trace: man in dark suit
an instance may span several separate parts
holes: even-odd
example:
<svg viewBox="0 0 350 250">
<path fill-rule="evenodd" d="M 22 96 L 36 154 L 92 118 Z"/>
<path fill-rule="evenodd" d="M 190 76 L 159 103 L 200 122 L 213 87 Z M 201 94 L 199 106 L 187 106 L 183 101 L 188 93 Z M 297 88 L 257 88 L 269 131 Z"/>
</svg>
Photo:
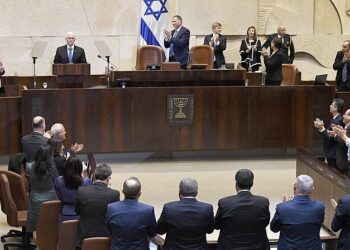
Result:
<svg viewBox="0 0 350 250">
<path fill-rule="evenodd" d="M 225 49 L 226 51 L 226 46 L 227 40 L 225 36 L 221 35 L 222 26 L 220 22 L 215 22 L 212 24 L 212 28 L 213 34 L 207 35 L 205 36 L 204 41 L 204 45 L 209 45 L 213 47 L 214 51 L 214 68 L 220 68 L 221 66 L 226 64 L 225 59 L 223 52 Z"/>
<path fill-rule="evenodd" d="M 71 63 L 75 64 L 80 63 L 87 63 L 84 50 L 83 48 L 79 47 L 74 44 L 76 39 L 74 34 L 72 33 L 74 32 L 68 32 L 66 36 L 66 40 L 67 44 L 63 46 L 57 48 L 54 60 L 54 64 L 66 64 Z"/>
<path fill-rule="evenodd" d="M 46 127 L 45 120 L 42 116 L 37 116 L 33 118 L 32 124 L 33 132 L 30 134 L 26 135 L 22 137 L 22 147 L 23 151 L 26 155 L 26 161 L 29 162 L 33 161 L 37 150 L 40 146 L 48 144 L 47 143 L 48 138 L 44 137 Z"/>
<path fill-rule="evenodd" d="M 172 24 L 174 28 L 171 32 L 164 29 L 164 44 L 165 48 L 170 48 L 169 53 L 169 62 L 180 62 L 182 69 L 186 69 L 188 61 L 189 44 L 190 34 L 190 30 L 182 26 L 182 17 L 178 15 L 175 15 L 172 20 Z"/>
<path fill-rule="evenodd" d="M 346 250 L 350 249 L 350 199 L 350 195 L 347 195 L 339 199 L 338 203 L 333 199 L 331 199 L 331 201 L 332 205 L 335 210 L 335 214 L 332 221 L 331 225 L 331 229 L 335 232 L 339 231 L 341 229 L 337 245 L 337 250 Z"/>
<path fill-rule="evenodd" d="M 294 46 L 292 39 L 290 35 L 286 34 L 286 29 L 284 25 L 280 25 L 277 29 L 277 33 L 272 34 L 268 36 L 267 40 L 263 45 L 262 47 L 264 52 L 269 46 L 270 48 L 272 40 L 277 37 L 281 40 L 282 44 L 281 48 L 281 52 L 283 56 L 283 64 L 291 64 L 293 63 L 295 51 Z"/>
<path fill-rule="evenodd" d="M 350 89 L 350 40 L 347 40 L 343 42 L 342 46 L 342 50 L 337 52 L 337 53 L 333 67 L 334 70 L 337 70 L 336 81 L 337 90 L 340 91 L 349 91 Z"/>
<path fill-rule="evenodd" d="M 337 142 L 336 149 L 336 166 L 339 171 L 346 175 L 350 175 L 349 168 L 349 163 L 348 152 L 348 148 L 345 141 L 340 137 L 335 135 L 337 134 L 336 133 L 332 131 L 332 136 L 333 134 L 336 144 Z M 350 109 L 349 109 L 347 110 L 346 110 L 343 116 L 344 129 L 345 129 L 347 137 L 348 136 L 350 136 Z M 336 125 L 332 125 L 332 127 L 334 126 Z"/>
<path fill-rule="evenodd" d="M 253 195 L 250 191 L 253 184 L 254 175 L 249 169 L 241 169 L 235 175 L 237 195 L 230 196 L 219 200 L 217 213 L 215 217 L 215 229 L 220 229 L 220 233 L 217 248 L 218 250 L 249 249 L 257 249 L 261 250 L 270 249 L 269 242 L 266 232 L 266 227 L 268 226 L 270 218 L 269 205 L 269 200 L 265 197 Z"/>
<path fill-rule="evenodd" d="M 120 200 L 120 192 L 107 187 L 110 184 L 112 171 L 110 167 L 106 164 L 102 164 L 97 167 L 95 171 L 95 182 L 93 185 L 83 186 L 78 189 L 77 196 L 77 201 L 75 211 L 79 216 L 79 221 L 76 238 L 76 246 L 81 247 L 82 242 L 85 238 L 96 237 L 106 237 L 111 236 L 105 222 L 105 218 L 108 204 Z"/>
<path fill-rule="evenodd" d="M 334 99 L 331 104 L 330 107 L 330 112 L 332 116 L 332 118 L 330 124 L 327 129 L 325 127 L 323 121 L 318 118 L 314 121 L 314 126 L 318 129 L 320 134 L 324 137 L 323 146 L 324 154 L 326 158 L 328 165 L 335 168 L 336 166 L 336 158 L 337 144 L 332 133 L 332 125 L 339 125 L 343 126 L 344 125 L 343 121 L 343 117 L 342 115 L 344 107 L 344 100 L 342 99 Z"/>
<path fill-rule="evenodd" d="M 263 52 L 266 69 L 265 85 L 280 85 L 283 79 L 282 68 L 283 58 L 283 54 L 281 50 L 281 48 L 282 44 L 280 39 L 276 37 L 271 41 L 271 46 L 272 54 L 270 55 L 269 56 L 266 50 Z"/>
<path fill-rule="evenodd" d="M 0 61 L 0 95 L 4 93 L 5 91 L 3 83 L 1 81 L 1 76 L 5 74 L 5 68 L 2 61 Z"/>
<path fill-rule="evenodd" d="M 294 249 L 321 250 L 322 248 L 320 237 L 320 229 L 324 219 L 325 207 L 321 202 L 317 201 L 311 200 L 309 196 L 313 190 L 313 180 L 310 176 L 304 175 L 299 175 L 296 179 L 294 186 L 294 197 L 284 197 L 284 202 L 277 205 L 275 214 L 271 222 L 270 227 L 273 232 L 280 232 L 278 243 L 278 249 Z"/>
<path fill-rule="evenodd" d="M 112 237 L 112 243 L 111 250 L 122 250 L 126 249 L 131 250 L 149 250 L 149 246 L 148 237 L 152 237 L 156 236 L 156 221 L 153 207 L 137 201 L 141 194 L 141 182 L 135 177 L 131 177 L 124 182 L 123 187 L 123 192 L 125 196 L 124 200 L 119 202 L 115 202 L 108 205 L 106 217 L 106 221 Z"/>
<path fill-rule="evenodd" d="M 157 224 L 157 231 L 160 235 L 166 233 L 166 237 L 163 249 L 166 250 L 185 250 L 189 249 L 196 250 L 203 250 L 208 249 L 207 245 L 206 236 L 207 233 L 212 233 L 214 229 L 214 218 L 212 205 L 202 202 L 197 201 L 196 197 L 198 193 L 198 184 L 196 180 L 191 178 L 186 178 L 181 181 L 179 187 L 179 194 L 180 200 L 168 203 L 164 205 L 163 210 Z"/>
</svg>

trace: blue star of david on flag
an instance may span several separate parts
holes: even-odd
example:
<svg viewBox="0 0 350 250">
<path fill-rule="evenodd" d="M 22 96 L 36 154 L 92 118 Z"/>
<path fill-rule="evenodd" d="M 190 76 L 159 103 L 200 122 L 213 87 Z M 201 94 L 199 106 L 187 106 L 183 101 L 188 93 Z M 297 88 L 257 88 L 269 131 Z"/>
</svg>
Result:
<svg viewBox="0 0 350 250">
<path fill-rule="evenodd" d="M 168 11 L 165 4 L 166 4 L 167 0 L 144 0 L 144 2 L 146 5 L 146 10 L 144 14 L 145 16 L 148 15 L 153 15 L 156 20 L 158 21 L 160 17 L 163 13 L 168 13 Z M 156 6 L 151 7 L 153 6 L 152 5 L 157 2 L 161 3 L 160 4 L 160 9 L 158 10 L 152 9 L 158 7 Z"/>
</svg>

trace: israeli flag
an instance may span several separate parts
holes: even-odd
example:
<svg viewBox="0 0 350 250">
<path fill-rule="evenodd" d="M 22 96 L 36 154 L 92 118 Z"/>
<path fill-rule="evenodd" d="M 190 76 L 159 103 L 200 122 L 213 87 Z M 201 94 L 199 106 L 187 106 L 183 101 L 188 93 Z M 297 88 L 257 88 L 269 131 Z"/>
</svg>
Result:
<svg viewBox="0 0 350 250">
<path fill-rule="evenodd" d="M 140 45 L 154 45 L 162 47 L 165 52 L 166 50 L 163 43 L 164 37 L 163 30 L 167 29 L 169 20 L 168 5 L 168 0 L 142 0 L 141 12 L 140 35 Z"/>
</svg>

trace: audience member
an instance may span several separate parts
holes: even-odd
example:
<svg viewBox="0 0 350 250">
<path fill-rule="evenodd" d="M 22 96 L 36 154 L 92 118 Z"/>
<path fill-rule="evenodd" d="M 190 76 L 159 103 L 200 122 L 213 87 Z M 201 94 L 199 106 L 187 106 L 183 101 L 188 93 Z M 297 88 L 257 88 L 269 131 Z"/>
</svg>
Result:
<svg viewBox="0 0 350 250">
<path fill-rule="evenodd" d="M 76 238 L 76 246 L 80 248 L 83 240 L 86 238 L 95 237 L 107 237 L 111 235 L 105 223 L 105 219 L 108 203 L 116 202 L 120 200 L 120 192 L 107 187 L 110 185 L 112 172 L 111 168 L 106 164 L 102 164 L 97 167 L 95 171 L 95 183 L 92 185 L 81 186 L 78 190 L 77 195 L 77 199 L 75 209 L 76 214 L 80 216 L 79 221 Z"/>
<path fill-rule="evenodd" d="M 126 180 L 123 185 L 123 193 L 125 197 L 123 201 L 111 203 L 108 206 L 106 217 L 106 222 L 109 228 L 112 238 L 112 243 L 111 250 L 128 249 L 128 250 L 145 249 L 143 250 L 149 249 L 148 237 L 152 237 L 156 236 L 156 221 L 153 207 L 142 203 L 138 201 L 141 194 L 141 182 L 135 177 L 131 177 Z"/>
<path fill-rule="evenodd" d="M 341 51 L 338 51 L 333 65 L 333 70 L 337 70 L 336 81 L 336 86 L 338 91 L 349 91 L 350 89 L 350 40 L 347 40 L 343 42 Z"/>
<path fill-rule="evenodd" d="M 350 196 L 349 194 L 339 199 L 338 203 L 333 199 L 331 199 L 331 203 L 335 211 L 335 214 L 332 221 L 331 225 L 331 229 L 335 232 L 339 231 L 341 229 L 337 244 L 337 250 L 346 250 L 350 249 L 350 233 L 349 235 L 350 229 Z"/>
<path fill-rule="evenodd" d="M 66 64 L 71 63 L 75 64 L 82 63 L 87 63 L 85 55 L 85 52 L 83 48 L 79 47 L 74 44 L 76 39 L 74 33 L 72 32 L 68 32 L 65 39 L 67 44 L 63 46 L 57 48 L 54 60 L 54 64 Z"/>
<path fill-rule="evenodd" d="M 32 126 L 33 130 L 31 134 L 26 135 L 22 137 L 22 145 L 23 151 L 26 155 L 26 161 L 31 163 L 34 159 L 37 150 L 40 146 L 48 144 L 47 143 L 48 139 L 44 136 L 46 127 L 45 120 L 42 116 L 37 116 L 33 118 L 32 122 Z"/>
<path fill-rule="evenodd" d="M 317 201 L 311 200 L 309 196 L 312 192 L 314 188 L 314 183 L 312 178 L 307 175 L 299 175 L 296 179 L 294 186 L 294 197 L 284 197 L 284 202 L 277 205 L 275 214 L 271 222 L 270 227 L 273 232 L 280 232 L 277 249 L 297 249 L 320 250 L 322 249 L 320 237 L 320 229 L 324 220 L 325 207 L 321 202 Z"/>
<path fill-rule="evenodd" d="M 282 70 L 283 56 L 280 50 L 282 44 L 280 39 L 276 37 L 271 41 L 271 46 L 272 54 L 269 56 L 267 52 L 263 52 L 265 65 L 266 69 L 265 85 L 280 85 L 283 79 Z"/>
<path fill-rule="evenodd" d="M 27 221 L 26 232 L 27 230 L 26 239 L 26 244 L 30 243 L 29 242 L 29 238 L 32 232 L 35 231 L 37 223 L 41 205 L 44 202 L 53 200 L 57 200 L 54 181 L 59 176 L 55 167 L 54 167 L 52 151 L 49 145 L 43 145 L 38 148 L 35 157 L 34 162 L 30 163 L 26 165 L 26 173 L 29 179 L 30 187 L 29 204 L 28 208 Z"/>
<path fill-rule="evenodd" d="M 332 116 L 332 118 L 330 124 L 327 129 L 325 127 L 323 121 L 318 118 L 316 118 L 314 122 L 314 126 L 318 129 L 320 134 L 324 137 L 323 144 L 323 148 L 325 157 L 328 164 L 330 166 L 335 168 L 336 166 L 336 154 L 337 144 L 334 139 L 334 137 L 332 133 L 332 124 L 336 125 L 340 125 L 342 126 L 344 125 L 343 121 L 343 117 L 342 115 L 344 107 L 344 100 L 342 99 L 334 99 L 331 104 L 330 107 L 330 112 Z"/>
<path fill-rule="evenodd" d="M 249 169 L 241 169 L 235 175 L 237 195 L 230 196 L 219 200 L 217 213 L 215 217 L 215 229 L 220 229 L 220 233 L 217 248 L 218 250 L 237 249 L 259 249 L 261 250 L 270 249 L 269 242 L 266 232 L 266 227 L 268 226 L 270 218 L 269 205 L 269 200 L 265 197 L 253 195 L 250 190 L 253 185 L 254 175 Z"/>
<path fill-rule="evenodd" d="M 59 176 L 63 176 L 64 172 L 65 162 L 66 164 L 66 159 L 64 156 L 64 147 L 62 142 L 59 138 L 53 137 L 46 142 L 49 144 L 53 152 L 53 158 L 56 168 L 58 172 Z"/>
<path fill-rule="evenodd" d="M 50 132 L 51 136 L 60 139 L 63 143 L 66 138 L 66 131 L 62 123 L 56 123 L 52 125 Z M 75 144 L 70 146 L 72 147 L 70 148 L 73 153 L 76 153 L 84 149 L 84 144 L 80 144 L 76 143 Z"/>
<path fill-rule="evenodd" d="M 187 68 L 189 47 L 190 30 L 182 26 L 182 17 L 178 15 L 174 15 L 172 19 L 172 24 L 175 29 L 171 31 L 164 30 L 164 44 L 165 48 L 170 48 L 169 53 L 169 62 L 180 62 L 182 70 Z"/>
<path fill-rule="evenodd" d="M 166 233 L 165 242 L 163 248 L 165 250 L 170 250 L 175 249 L 179 250 L 196 249 L 208 249 L 206 238 L 206 234 L 212 233 L 214 229 L 214 218 L 212 205 L 202 202 L 197 201 L 196 197 L 198 193 L 198 184 L 196 180 L 191 178 L 186 178 L 181 180 L 179 187 L 179 196 L 180 200 L 168 203 L 164 205 L 163 210 L 157 224 L 157 231 L 160 235 Z"/>
<path fill-rule="evenodd" d="M 212 29 L 213 33 L 209 35 L 206 35 L 204 39 L 204 45 L 209 45 L 213 47 L 214 51 L 214 68 L 221 68 L 221 66 L 225 66 L 226 65 L 225 58 L 223 53 L 226 49 L 226 45 L 227 41 L 226 37 L 221 34 L 222 29 L 222 25 L 218 22 L 214 22 L 212 25 Z"/>
<path fill-rule="evenodd" d="M 284 25 L 280 25 L 277 29 L 277 33 L 271 34 L 267 39 L 267 40 L 263 45 L 263 51 L 267 49 L 271 44 L 274 39 L 277 38 L 281 40 L 281 52 L 283 60 L 282 60 L 284 64 L 292 64 L 294 60 L 294 56 L 295 52 L 293 43 L 292 39 L 290 35 L 286 34 L 286 29 Z M 273 53 L 273 50 L 271 50 L 271 53 Z M 270 49 L 272 49 L 271 46 Z"/>
<path fill-rule="evenodd" d="M 336 165 L 338 170 L 344 174 L 349 175 L 349 166 L 348 157 L 347 152 L 348 154 L 348 148 L 346 145 L 345 141 L 338 137 L 334 131 L 332 131 L 331 135 L 332 134 L 337 144 L 336 155 Z M 343 116 L 344 128 L 346 131 L 346 135 L 350 137 L 350 109 L 346 110 L 346 111 Z M 333 129 L 334 125 L 332 125 Z"/>
<path fill-rule="evenodd" d="M 4 86 L 1 80 L 1 76 L 5 74 L 5 68 L 2 61 L 0 61 L 0 95 L 2 95 L 5 91 Z"/>
<path fill-rule="evenodd" d="M 70 156 L 67 161 L 64 170 L 63 176 L 58 177 L 55 181 L 56 191 L 58 198 L 62 203 L 62 207 L 59 216 L 59 225 L 64 221 L 69 220 L 75 220 L 79 218 L 75 211 L 75 208 L 77 196 L 77 192 L 79 187 L 92 184 L 91 180 L 87 177 L 83 178 L 82 175 L 83 168 L 81 160 L 73 156 Z"/>
<path fill-rule="evenodd" d="M 250 26 L 247 30 L 246 38 L 245 39 L 241 41 L 240 51 L 241 59 L 241 65 L 247 70 L 251 72 L 253 72 L 258 71 L 260 66 L 261 66 L 261 59 L 260 61 L 262 46 L 261 48 L 261 43 L 259 39 L 257 39 L 256 29 L 254 26 Z"/>
</svg>

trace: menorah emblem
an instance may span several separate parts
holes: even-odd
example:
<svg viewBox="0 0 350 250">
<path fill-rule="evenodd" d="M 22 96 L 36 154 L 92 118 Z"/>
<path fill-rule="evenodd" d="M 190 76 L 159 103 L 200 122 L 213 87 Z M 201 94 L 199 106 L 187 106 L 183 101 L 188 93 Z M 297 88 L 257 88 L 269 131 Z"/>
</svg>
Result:
<svg viewBox="0 0 350 250">
<path fill-rule="evenodd" d="M 175 116 L 176 119 L 185 119 L 186 117 L 185 113 L 183 113 L 182 109 L 187 106 L 188 102 L 188 98 L 174 98 L 174 102 L 175 106 L 179 108 L 179 112 L 176 113 Z"/>
</svg>

